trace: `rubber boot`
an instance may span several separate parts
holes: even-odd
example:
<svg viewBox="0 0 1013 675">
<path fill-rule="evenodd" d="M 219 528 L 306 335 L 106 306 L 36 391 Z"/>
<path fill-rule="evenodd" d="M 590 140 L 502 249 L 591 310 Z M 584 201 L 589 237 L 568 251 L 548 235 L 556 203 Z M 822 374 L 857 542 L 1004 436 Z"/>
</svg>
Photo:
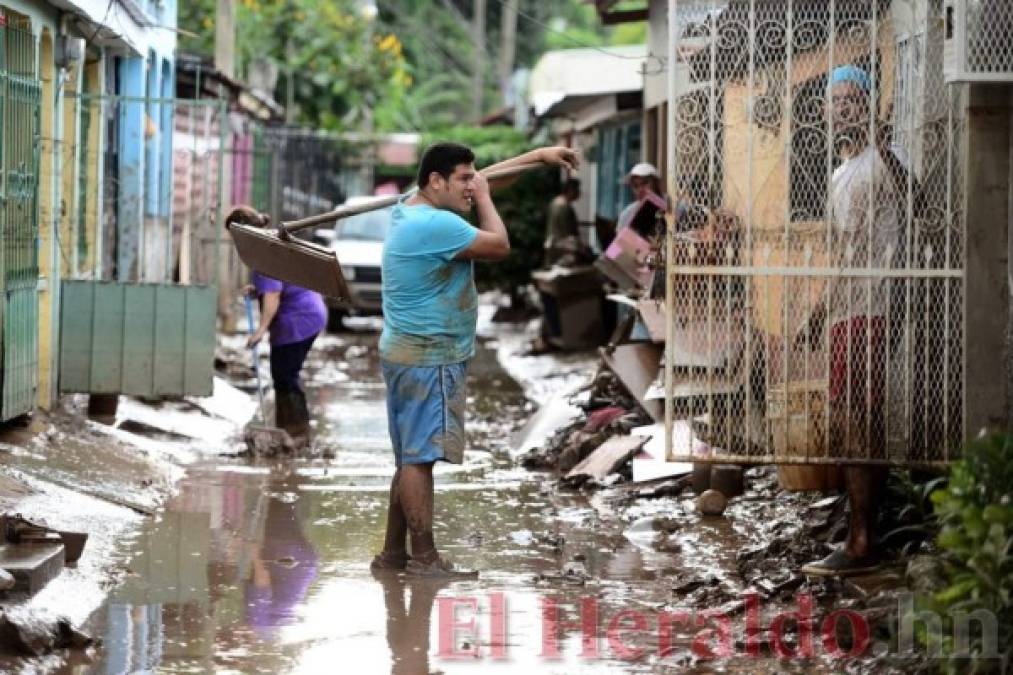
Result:
<svg viewBox="0 0 1013 675">
<path fill-rule="evenodd" d="M 289 433 L 298 447 L 305 447 L 309 445 L 311 438 L 310 416 L 305 393 L 301 391 L 292 392 L 293 396 L 293 417 L 291 421 L 291 429 Z"/>
<path fill-rule="evenodd" d="M 295 448 L 305 447 L 309 439 L 308 411 L 306 406 L 305 395 L 299 391 L 287 391 L 283 392 L 276 392 L 276 426 L 286 431 L 292 440 Z"/>
<path fill-rule="evenodd" d="M 285 391 L 275 391 L 275 426 L 288 432 L 292 426 L 295 414 L 294 407 L 293 392 Z"/>
</svg>

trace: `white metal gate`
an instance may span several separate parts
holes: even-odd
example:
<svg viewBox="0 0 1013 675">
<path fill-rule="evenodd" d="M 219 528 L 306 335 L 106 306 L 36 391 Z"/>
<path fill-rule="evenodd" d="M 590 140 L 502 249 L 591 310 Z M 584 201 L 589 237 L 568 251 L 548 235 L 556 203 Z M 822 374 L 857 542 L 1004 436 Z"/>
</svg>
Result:
<svg viewBox="0 0 1013 675">
<path fill-rule="evenodd" d="M 677 0 L 670 33 L 670 153 L 668 185 L 675 207 L 666 246 L 668 331 L 665 358 L 666 424 L 670 458 L 699 459 L 672 434 L 673 424 L 685 419 L 722 461 L 798 463 L 840 462 L 925 465 L 947 462 L 964 438 L 963 320 L 963 191 L 964 87 L 943 83 L 942 0 Z"/>
</svg>

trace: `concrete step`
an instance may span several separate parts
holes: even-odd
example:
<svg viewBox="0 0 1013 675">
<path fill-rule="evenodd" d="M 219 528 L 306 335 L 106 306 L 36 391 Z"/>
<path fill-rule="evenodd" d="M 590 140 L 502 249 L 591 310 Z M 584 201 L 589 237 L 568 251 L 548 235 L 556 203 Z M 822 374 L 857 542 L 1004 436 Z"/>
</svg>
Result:
<svg viewBox="0 0 1013 675">
<path fill-rule="evenodd" d="M 65 562 L 63 544 L 58 543 L 25 543 L 0 545 L 0 568 L 8 571 L 15 578 L 15 586 L 8 593 L 26 593 L 33 596 L 61 572 Z"/>
</svg>

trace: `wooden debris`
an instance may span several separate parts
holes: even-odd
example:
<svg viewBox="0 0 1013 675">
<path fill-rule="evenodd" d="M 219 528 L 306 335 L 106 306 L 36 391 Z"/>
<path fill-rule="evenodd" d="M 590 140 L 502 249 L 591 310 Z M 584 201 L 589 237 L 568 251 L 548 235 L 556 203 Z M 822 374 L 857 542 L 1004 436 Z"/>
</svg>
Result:
<svg viewBox="0 0 1013 675">
<path fill-rule="evenodd" d="M 666 317 L 664 300 L 660 299 L 642 299 L 637 304 L 640 315 L 644 323 L 653 343 L 664 343 L 666 339 L 666 328 L 665 321 Z"/>
<path fill-rule="evenodd" d="M 641 436 L 614 436 L 606 441 L 566 474 L 565 479 L 571 482 L 589 478 L 600 482 L 630 459 L 649 439 Z"/>
<path fill-rule="evenodd" d="M 610 351 L 603 350 L 603 357 L 608 367 L 619 379 L 623 386 L 655 421 L 663 421 L 664 410 L 662 402 L 657 400 L 649 401 L 645 399 L 645 394 L 657 375 L 660 366 L 663 350 L 661 346 L 644 343 L 633 343 L 619 346 Z"/>
</svg>

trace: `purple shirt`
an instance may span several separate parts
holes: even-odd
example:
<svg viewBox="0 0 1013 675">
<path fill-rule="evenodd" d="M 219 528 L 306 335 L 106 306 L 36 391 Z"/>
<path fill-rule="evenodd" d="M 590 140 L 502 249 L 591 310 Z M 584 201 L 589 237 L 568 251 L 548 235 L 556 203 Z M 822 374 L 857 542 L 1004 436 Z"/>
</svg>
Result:
<svg viewBox="0 0 1013 675">
<path fill-rule="evenodd" d="M 279 309 L 270 326 L 270 345 L 284 345 L 304 341 L 322 331 L 327 321 L 327 309 L 322 297 L 319 293 L 254 272 L 251 277 L 258 294 L 273 292 L 281 292 Z"/>
</svg>

